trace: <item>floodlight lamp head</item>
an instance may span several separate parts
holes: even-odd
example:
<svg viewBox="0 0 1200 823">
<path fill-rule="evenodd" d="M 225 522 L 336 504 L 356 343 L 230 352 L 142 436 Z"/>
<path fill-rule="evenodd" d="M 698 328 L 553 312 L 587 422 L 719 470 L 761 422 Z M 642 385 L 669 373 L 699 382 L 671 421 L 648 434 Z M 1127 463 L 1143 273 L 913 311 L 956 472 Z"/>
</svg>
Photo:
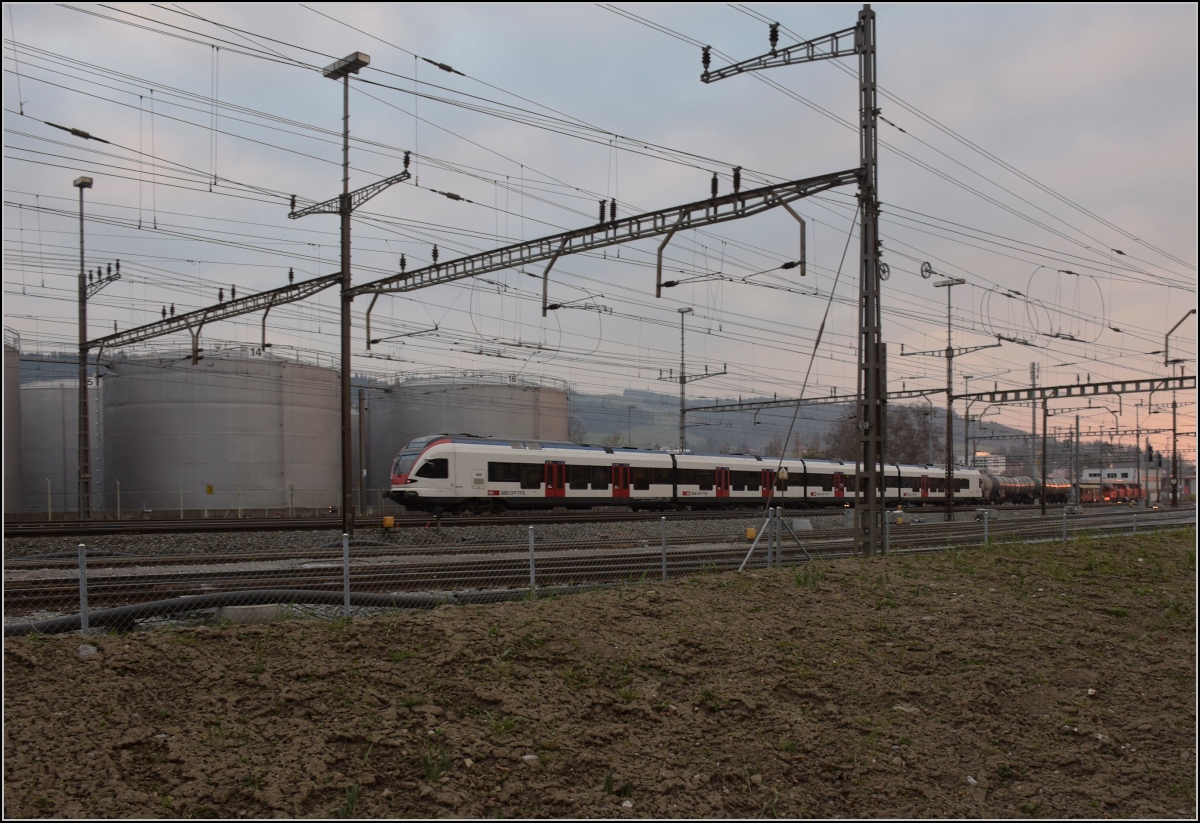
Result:
<svg viewBox="0 0 1200 823">
<path fill-rule="evenodd" d="M 370 65 L 370 56 L 361 52 L 355 52 L 323 69 L 323 74 L 326 78 L 335 79 L 340 79 L 352 73 L 357 73 L 364 67 Z"/>
<path fill-rule="evenodd" d="M 935 288 L 940 287 L 949 287 L 964 284 L 967 282 L 963 278 L 951 277 L 933 284 Z"/>
<path fill-rule="evenodd" d="M 676 310 L 681 314 L 693 313 L 693 307 L 688 307 L 686 308 L 680 308 Z"/>
<path fill-rule="evenodd" d="M 73 186 L 81 189 L 93 187 L 93 178 L 85 176 L 77 177 L 73 182 Z"/>
</svg>

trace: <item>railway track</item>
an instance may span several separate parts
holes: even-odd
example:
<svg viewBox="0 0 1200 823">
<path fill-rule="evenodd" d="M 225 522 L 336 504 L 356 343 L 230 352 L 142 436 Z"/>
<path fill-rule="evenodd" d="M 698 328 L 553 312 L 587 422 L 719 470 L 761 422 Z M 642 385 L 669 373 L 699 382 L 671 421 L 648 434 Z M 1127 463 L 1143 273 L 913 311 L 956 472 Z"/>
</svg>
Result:
<svg viewBox="0 0 1200 823">
<path fill-rule="evenodd" d="M 340 516 L 318 517 L 282 517 L 226 519 L 193 519 L 53 521 L 4 522 L 4 537 L 79 536 L 110 534 L 148 534 L 317 530 L 338 530 L 341 526 Z M 658 511 L 644 512 L 620 511 L 548 512 L 542 511 L 512 512 L 496 515 L 451 515 L 437 518 L 424 514 L 394 516 L 394 528 L 421 528 L 440 523 L 449 526 L 534 525 L 598 522 L 647 521 L 664 517 L 686 519 L 724 519 L 745 517 L 754 513 L 756 509 L 744 508 L 724 511 Z M 961 512 L 982 508 L 994 508 L 1001 511 L 1026 511 L 1040 508 L 1039 504 L 990 506 L 970 504 L 956 509 Z M 382 516 L 356 517 L 357 529 L 382 529 Z M 905 509 L 926 516 L 936 516 L 944 510 L 938 504 Z M 837 512 L 837 506 L 802 510 L 788 510 L 789 514 Z M 1111 504 L 1085 504 L 1083 508 L 1113 510 L 1120 508 Z"/>
<path fill-rule="evenodd" d="M 341 593 L 343 569 L 340 550 L 316 548 L 240 554 L 208 554 L 162 557 L 95 557 L 88 560 L 88 597 L 91 608 L 105 608 L 198 595 L 282 589 Z M 355 547 L 351 557 L 350 590 L 356 593 L 438 592 L 525 587 L 529 585 L 529 548 L 525 542 L 480 542 L 419 549 L 396 546 Z M 571 586 L 658 577 L 663 571 L 664 545 L 659 541 L 635 537 L 585 544 L 578 541 L 540 541 L 534 556 L 538 586 Z M 79 605 L 77 560 L 67 558 L 30 558 L 5 561 L 5 611 L 10 615 L 39 610 L 73 612 Z M 665 552 L 668 574 L 673 577 L 738 568 L 746 554 L 749 544 L 730 535 L 678 536 L 666 541 Z M 982 527 L 972 521 L 891 527 L 889 543 L 894 553 L 933 551 L 952 546 L 979 545 Z M 781 562 L 789 564 L 812 558 L 845 556 L 853 552 L 853 532 L 847 528 L 802 533 L 802 544 L 788 537 L 782 547 Z M 992 541 L 1062 539 L 1062 517 L 994 520 L 990 533 Z M 1105 512 L 1073 516 L 1069 524 L 1072 532 L 1129 533 L 1132 516 Z M 1141 528 L 1162 528 L 1195 524 L 1194 511 L 1165 511 L 1139 520 Z M 766 546 L 761 542 L 756 552 L 756 564 L 762 566 Z"/>
</svg>

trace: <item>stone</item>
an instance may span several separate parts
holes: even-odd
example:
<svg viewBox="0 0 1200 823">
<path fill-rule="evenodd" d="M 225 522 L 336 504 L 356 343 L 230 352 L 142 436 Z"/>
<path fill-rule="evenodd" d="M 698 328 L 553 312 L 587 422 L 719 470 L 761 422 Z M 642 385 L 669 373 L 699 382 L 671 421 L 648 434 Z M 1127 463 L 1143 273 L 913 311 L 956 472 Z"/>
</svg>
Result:
<svg viewBox="0 0 1200 823">
<path fill-rule="evenodd" d="M 95 646 L 88 644 L 81 644 L 78 649 L 78 657 L 84 657 L 95 654 L 99 651 Z"/>
<path fill-rule="evenodd" d="M 218 609 L 214 618 L 217 622 L 226 621 L 244 625 L 265 624 L 275 622 L 281 618 L 286 608 L 285 604 L 264 604 L 248 606 L 224 606 Z"/>
</svg>

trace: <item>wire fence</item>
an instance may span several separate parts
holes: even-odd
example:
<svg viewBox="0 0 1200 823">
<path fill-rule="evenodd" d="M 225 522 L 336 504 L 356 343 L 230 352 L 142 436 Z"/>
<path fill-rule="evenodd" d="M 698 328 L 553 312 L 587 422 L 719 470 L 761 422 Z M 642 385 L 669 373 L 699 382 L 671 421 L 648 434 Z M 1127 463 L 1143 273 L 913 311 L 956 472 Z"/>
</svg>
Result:
<svg viewBox="0 0 1200 823">
<path fill-rule="evenodd" d="M 193 621 L 263 622 L 290 616 L 346 617 L 390 610 L 546 596 L 601 586 L 693 576 L 713 572 L 784 567 L 861 552 L 861 532 L 850 509 L 830 512 L 792 511 L 780 508 L 734 520 L 700 518 L 478 527 L 438 524 L 426 528 L 376 531 L 369 537 L 312 540 L 312 532 L 285 538 L 279 534 L 98 538 L 95 546 L 62 544 L 62 550 L 32 554 L 6 548 L 4 571 L 4 634 L 108 630 Z M 995 543 L 1069 540 L 1083 536 L 1116 537 L 1160 529 L 1196 526 L 1195 509 L 1081 512 L 1068 507 L 1048 516 L 990 509 L 957 513 L 951 523 L 940 513 L 886 512 L 881 550 L 893 554 L 976 547 Z"/>
</svg>

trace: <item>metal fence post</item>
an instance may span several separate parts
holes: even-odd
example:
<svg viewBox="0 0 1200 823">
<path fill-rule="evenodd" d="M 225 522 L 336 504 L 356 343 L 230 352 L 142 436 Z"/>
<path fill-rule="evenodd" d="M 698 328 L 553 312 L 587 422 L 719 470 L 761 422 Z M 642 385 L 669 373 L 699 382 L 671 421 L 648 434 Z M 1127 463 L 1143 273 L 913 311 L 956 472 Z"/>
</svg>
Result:
<svg viewBox="0 0 1200 823">
<path fill-rule="evenodd" d="M 989 524 L 990 516 L 990 511 L 985 509 L 983 513 L 983 541 L 985 546 L 990 545 Z"/>
<path fill-rule="evenodd" d="M 240 483 L 237 488 L 238 502 L 238 519 L 242 519 L 243 514 L 242 505 L 242 488 Z"/>
<path fill-rule="evenodd" d="M 293 518 L 295 517 L 294 498 L 294 484 L 289 484 L 289 517 Z"/>
<path fill-rule="evenodd" d="M 120 481 L 116 479 L 116 500 L 117 520 L 121 520 L 121 498 Z"/>
<path fill-rule="evenodd" d="M 47 520 L 52 521 L 52 486 L 50 478 L 46 477 L 47 489 Z"/>
<path fill-rule="evenodd" d="M 179 498 L 180 504 L 179 508 L 180 512 L 180 519 L 183 520 L 184 518 L 184 498 L 182 486 L 181 484 L 179 487 Z"/>
<path fill-rule="evenodd" d="M 347 533 L 343 533 L 342 538 L 343 560 L 343 612 L 345 617 L 350 618 L 350 573 L 349 550 L 349 537 Z"/>
<path fill-rule="evenodd" d="M 1067 539 L 1067 534 L 1068 528 L 1067 524 L 1068 520 L 1067 511 L 1065 507 L 1063 511 L 1062 530 L 1062 540 L 1065 542 Z"/>
<path fill-rule="evenodd" d="M 884 516 L 883 554 L 886 555 L 889 553 L 890 541 L 890 527 L 891 521 L 886 510 Z"/>
<path fill-rule="evenodd" d="M 1137 534 L 1137 514 L 1136 511 L 1133 515 L 1132 530 L 1132 534 L 1135 535 Z"/>
<path fill-rule="evenodd" d="M 529 584 L 531 589 L 536 588 L 535 557 L 535 546 L 534 527 L 529 525 L 528 530 L 529 556 Z"/>
<path fill-rule="evenodd" d="M 80 633 L 86 635 L 89 631 L 89 624 L 86 571 L 86 551 L 85 544 L 79 543 L 78 548 L 79 582 L 80 614 Z"/>
<path fill-rule="evenodd" d="M 772 565 L 772 559 L 774 550 L 775 528 L 775 507 L 768 507 L 767 534 L 766 566 L 769 570 Z"/>
<path fill-rule="evenodd" d="M 661 576 L 663 581 L 667 581 L 667 519 L 664 515 L 661 519 Z"/>
</svg>

